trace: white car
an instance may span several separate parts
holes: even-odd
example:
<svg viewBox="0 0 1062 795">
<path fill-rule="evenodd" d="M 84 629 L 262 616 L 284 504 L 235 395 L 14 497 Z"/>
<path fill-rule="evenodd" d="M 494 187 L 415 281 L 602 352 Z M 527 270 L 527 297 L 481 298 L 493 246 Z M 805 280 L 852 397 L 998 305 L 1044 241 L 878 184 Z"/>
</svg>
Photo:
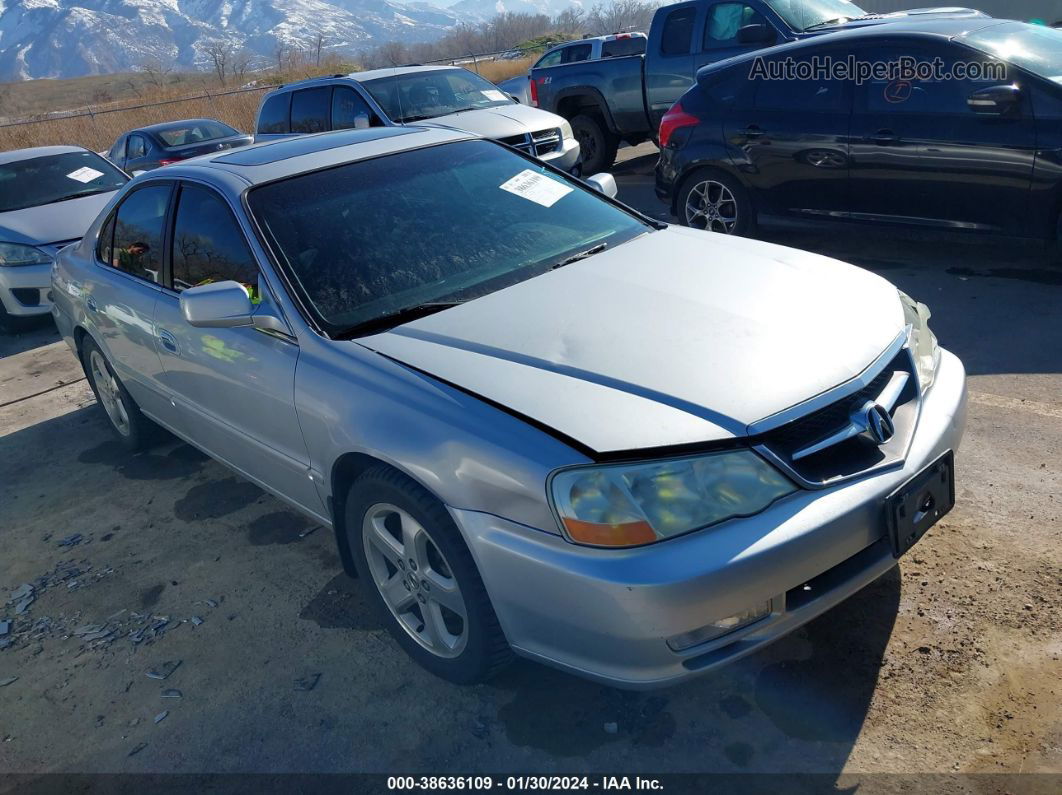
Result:
<svg viewBox="0 0 1062 795">
<path fill-rule="evenodd" d="M 255 128 L 255 142 L 297 135 L 344 129 L 411 125 L 459 130 L 490 138 L 514 147 L 567 172 L 574 172 L 580 160 L 580 147 L 567 120 L 555 114 L 518 103 L 492 83 L 465 68 L 447 66 L 412 66 L 374 70 L 324 78 L 317 78 L 286 85 L 265 96 L 258 112 Z"/>
<path fill-rule="evenodd" d="M 58 250 L 81 237 L 114 192 L 128 181 L 126 174 L 95 153 L 74 146 L 51 146 L 0 152 L 0 327 L 10 326 L 13 319 L 47 315 L 52 307 L 48 298 L 51 265 Z"/>
</svg>

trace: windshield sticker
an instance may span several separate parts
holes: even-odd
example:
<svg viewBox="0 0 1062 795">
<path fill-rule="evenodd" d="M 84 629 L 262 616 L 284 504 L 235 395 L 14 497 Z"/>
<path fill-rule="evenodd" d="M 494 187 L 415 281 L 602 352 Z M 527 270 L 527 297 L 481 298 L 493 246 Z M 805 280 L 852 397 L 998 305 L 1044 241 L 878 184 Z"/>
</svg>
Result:
<svg viewBox="0 0 1062 795">
<path fill-rule="evenodd" d="M 506 95 L 500 91 L 491 89 L 489 90 L 482 90 L 481 94 L 488 99 L 494 101 L 502 101 L 507 99 Z"/>
<path fill-rule="evenodd" d="M 551 207 L 560 199 L 572 192 L 571 188 L 543 174 L 526 169 L 501 185 L 501 189 L 536 203 L 547 208 Z"/>
<path fill-rule="evenodd" d="M 66 175 L 69 178 L 82 183 L 87 183 L 103 175 L 104 173 L 86 166 L 78 169 Z"/>
</svg>

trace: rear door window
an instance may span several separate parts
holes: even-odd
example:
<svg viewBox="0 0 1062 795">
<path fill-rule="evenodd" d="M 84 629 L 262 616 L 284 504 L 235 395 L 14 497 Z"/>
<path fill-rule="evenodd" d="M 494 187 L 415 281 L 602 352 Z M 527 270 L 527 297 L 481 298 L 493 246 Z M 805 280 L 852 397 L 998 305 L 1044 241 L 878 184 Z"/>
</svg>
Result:
<svg viewBox="0 0 1062 795">
<path fill-rule="evenodd" d="M 693 29 L 697 11 L 696 6 L 687 6 L 675 10 L 669 13 L 665 21 L 661 39 L 661 54 L 666 55 L 685 55 L 690 53 Z"/>
<path fill-rule="evenodd" d="M 109 252 L 101 244 L 101 248 L 108 256 L 107 263 L 117 269 L 142 279 L 161 284 L 162 255 L 165 219 L 171 192 L 171 183 L 149 185 L 131 193 L 120 205 L 115 216 L 113 246 Z"/>
<path fill-rule="evenodd" d="M 324 86 L 292 92 L 291 105 L 291 133 L 313 133 L 328 131 L 332 86 Z"/>
<path fill-rule="evenodd" d="M 127 149 L 127 157 L 131 159 L 143 157 L 147 154 L 147 143 L 144 137 L 140 135 L 131 135 L 128 140 Z"/>
<path fill-rule="evenodd" d="M 602 45 L 602 58 L 619 57 L 644 53 L 646 48 L 646 38 L 639 36 L 630 36 L 632 37 L 621 38 L 605 41 Z"/>
<path fill-rule="evenodd" d="M 563 50 L 561 63 L 571 63 L 584 61 L 590 58 L 592 51 L 592 45 L 588 43 L 569 46 Z"/>
<path fill-rule="evenodd" d="M 291 92 L 284 91 L 268 98 L 263 105 L 258 121 L 257 132 L 261 134 L 286 134 L 290 132 L 289 120 L 291 101 Z"/>
</svg>

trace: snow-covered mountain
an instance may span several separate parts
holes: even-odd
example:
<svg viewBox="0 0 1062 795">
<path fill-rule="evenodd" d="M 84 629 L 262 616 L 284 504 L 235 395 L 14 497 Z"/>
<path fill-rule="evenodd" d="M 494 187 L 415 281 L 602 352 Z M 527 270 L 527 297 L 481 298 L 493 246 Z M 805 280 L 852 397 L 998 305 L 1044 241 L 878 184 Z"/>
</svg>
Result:
<svg viewBox="0 0 1062 795">
<path fill-rule="evenodd" d="M 280 43 L 311 49 L 320 35 L 327 50 L 354 51 L 388 40 L 425 41 L 437 38 L 458 21 L 459 15 L 424 2 L 401 3 L 388 0 L 0 0 L 0 81 L 32 78 L 63 77 L 132 70 L 152 59 L 160 59 L 185 69 L 207 65 L 206 49 L 220 40 L 272 59 Z"/>
<path fill-rule="evenodd" d="M 458 0 L 447 6 L 447 10 L 459 15 L 463 18 L 474 21 L 485 21 L 499 14 L 507 12 L 518 13 L 543 14 L 552 18 L 562 11 L 572 6 L 581 6 L 585 8 L 589 3 L 580 2 L 580 0 Z"/>
</svg>

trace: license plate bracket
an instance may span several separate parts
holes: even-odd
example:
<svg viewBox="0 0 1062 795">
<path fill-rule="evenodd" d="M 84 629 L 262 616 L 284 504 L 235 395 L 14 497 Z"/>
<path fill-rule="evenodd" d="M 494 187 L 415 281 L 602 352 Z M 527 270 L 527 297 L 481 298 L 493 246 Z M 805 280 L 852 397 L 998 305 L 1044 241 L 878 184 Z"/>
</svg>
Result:
<svg viewBox="0 0 1062 795">
<path fill-rule="evenodd" d="M 901 557 L 920 541 L 927 531 L 953 508 L 955 503 L 954 470 L 954 451 L 948 451 L 889 496 L 886 502 L 887 521 L 894 557 Z"/>
</svg>

